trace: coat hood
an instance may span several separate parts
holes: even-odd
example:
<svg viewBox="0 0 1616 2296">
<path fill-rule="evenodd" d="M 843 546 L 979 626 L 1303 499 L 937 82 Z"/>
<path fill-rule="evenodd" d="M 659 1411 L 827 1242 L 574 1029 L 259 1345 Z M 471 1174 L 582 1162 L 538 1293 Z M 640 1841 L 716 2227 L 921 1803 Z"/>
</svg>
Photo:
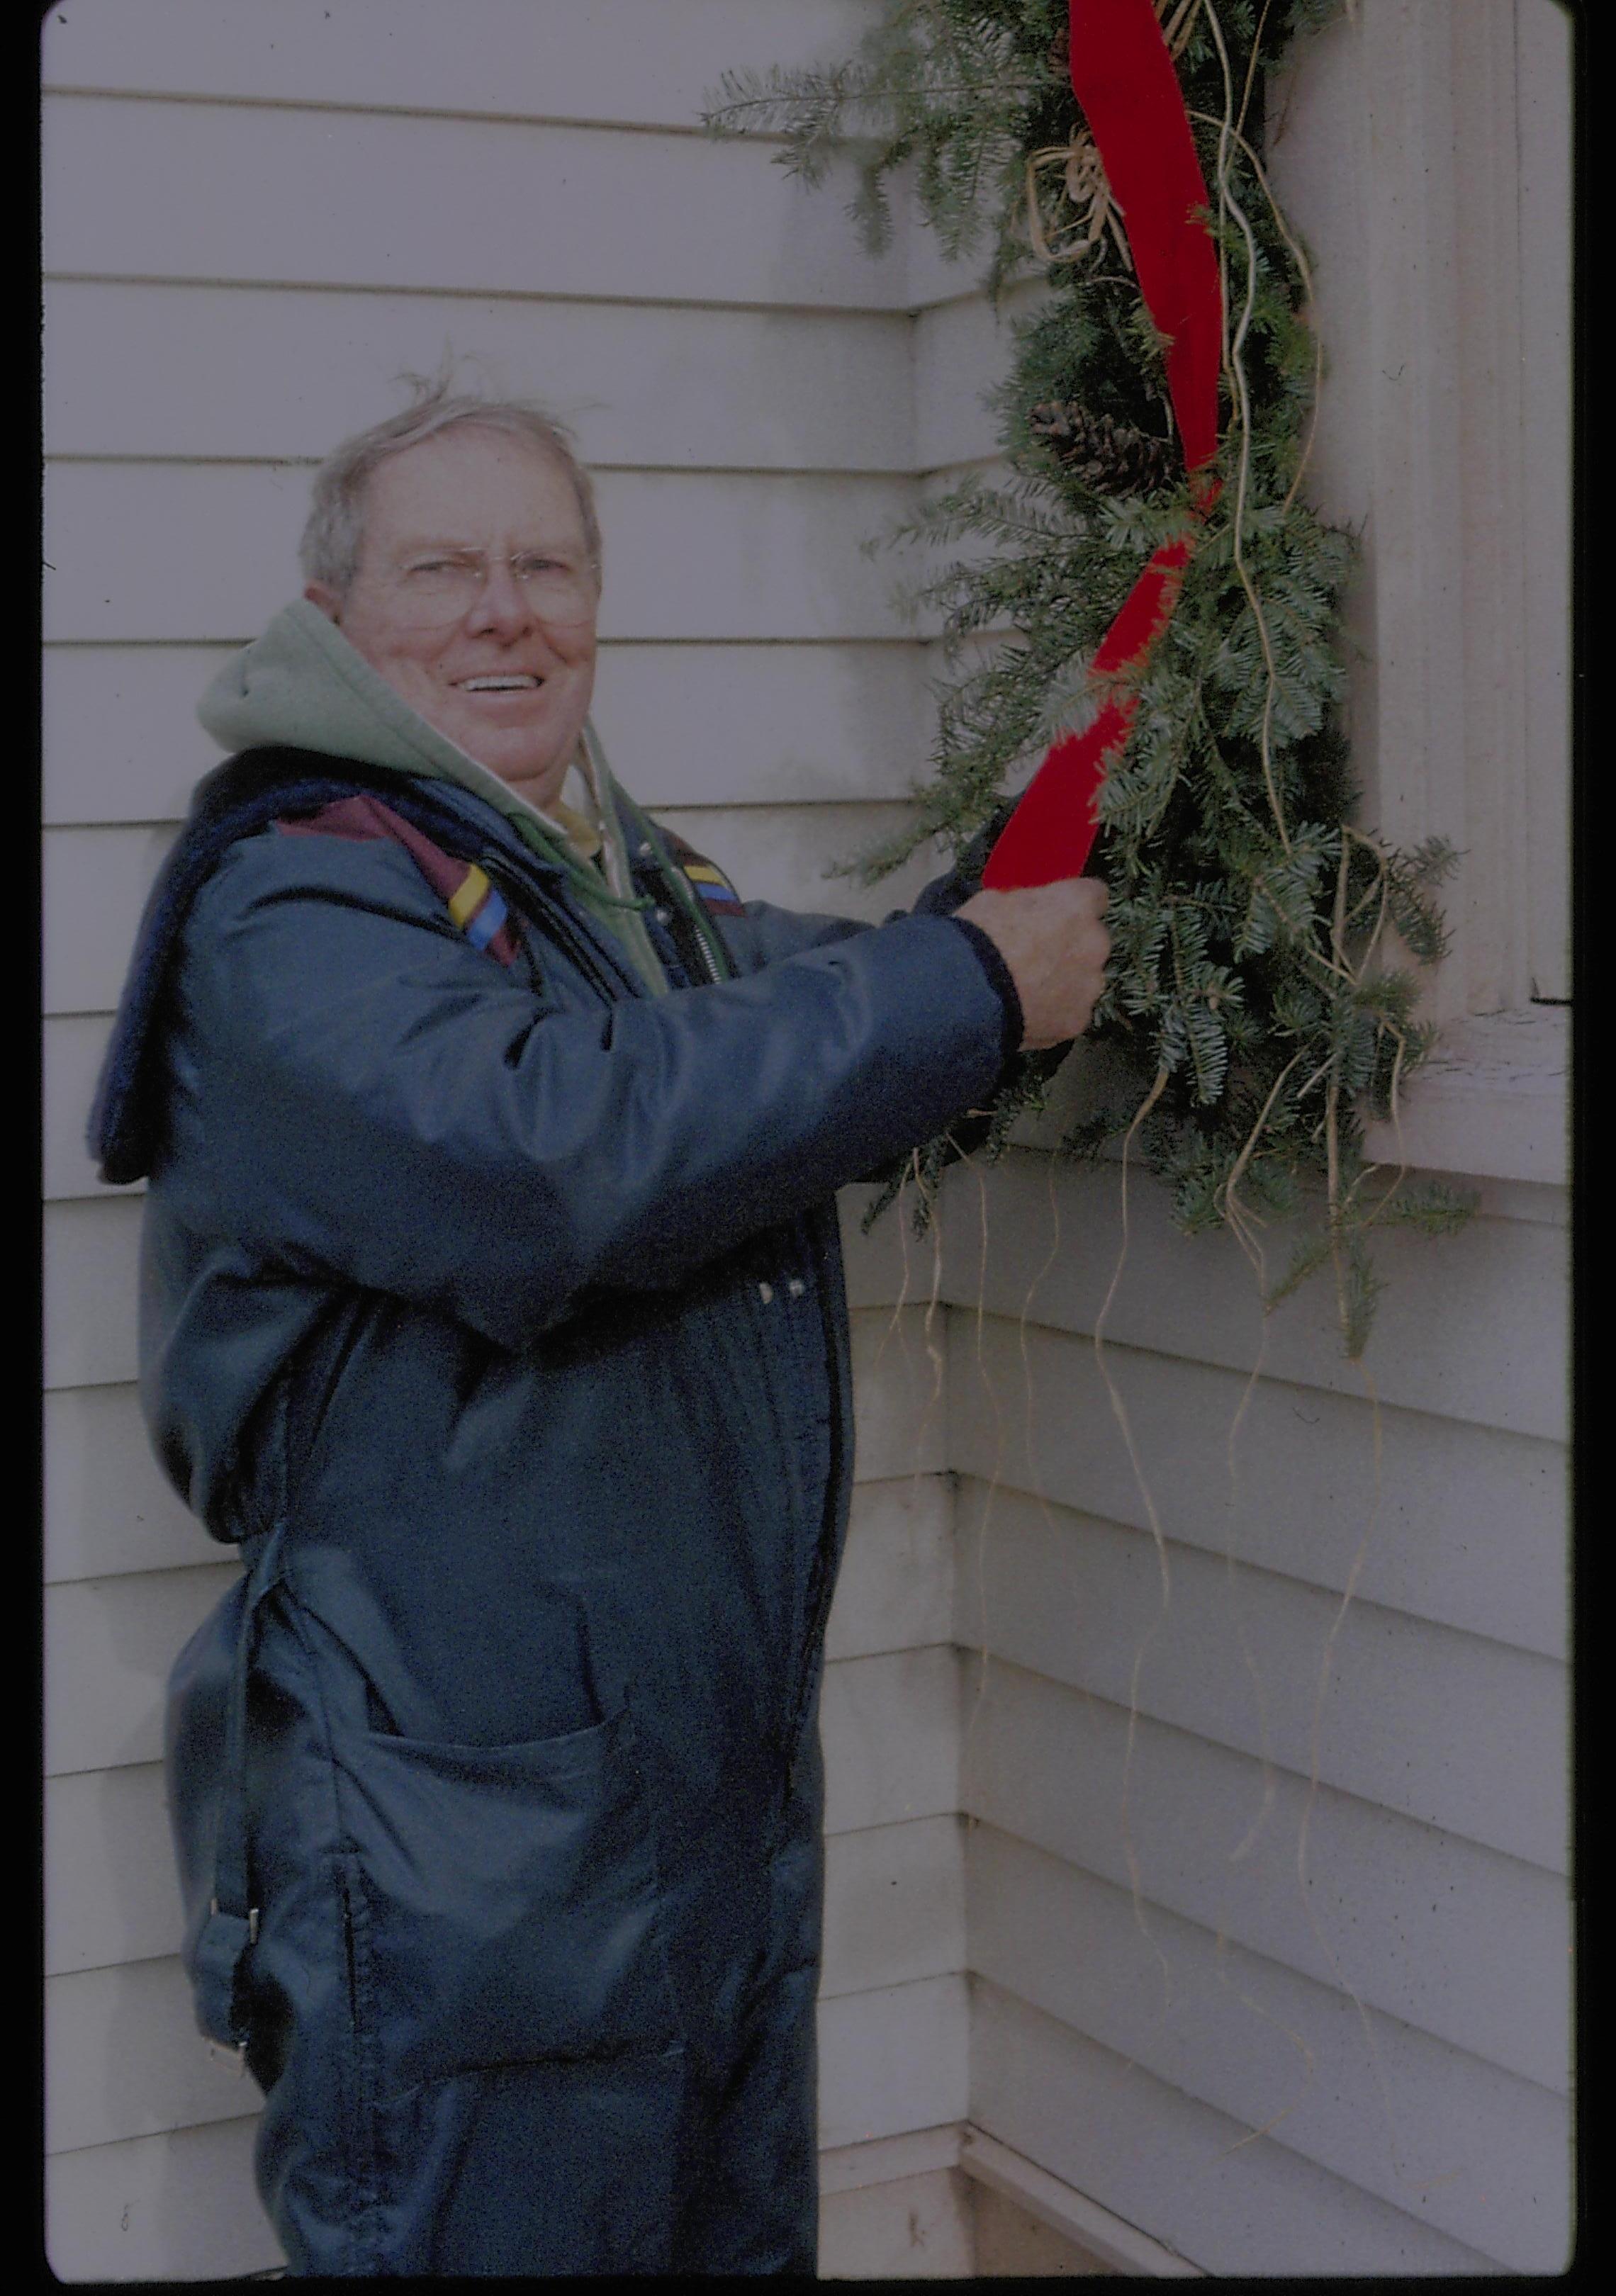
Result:
<svg viewBox="0 0 1616 2296">
<path fill-rule="evenodd" d="M 552 841 L 564 841 L 555 824 L 423 719 L 348 641 L 335 623 L 309 600 L 297 599 L 277 613 L 259 637 L 231 657 L 208 687 L 196 713 L 205 730 L 228 751 L 267 746 L 293 748 L 364 762 L 407 774 L 456 782 L 518 824 L 540 824 Z"/>
</svg>

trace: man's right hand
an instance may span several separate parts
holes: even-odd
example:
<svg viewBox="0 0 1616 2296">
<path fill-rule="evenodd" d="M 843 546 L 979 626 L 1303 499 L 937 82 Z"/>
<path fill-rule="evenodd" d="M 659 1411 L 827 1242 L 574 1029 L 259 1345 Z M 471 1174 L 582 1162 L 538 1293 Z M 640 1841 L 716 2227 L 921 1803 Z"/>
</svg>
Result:
<svg viewBox="0 0 1616 2296">
<path fill-rule="evenodd" d="M 1101 920 L 1109 898 L 1106 887 L 1095 878 L 1073 878 L 1040 887 L 1005 891 L 980 890 L 956 912 L 990 935 L 1008 967 L 1021 1002 L 1024 1029 L 1021 1050 L 1033 1051 L 1065 1043 L 1084 1032 L 1103 988 L 1111 940 Z"/>
</svg>

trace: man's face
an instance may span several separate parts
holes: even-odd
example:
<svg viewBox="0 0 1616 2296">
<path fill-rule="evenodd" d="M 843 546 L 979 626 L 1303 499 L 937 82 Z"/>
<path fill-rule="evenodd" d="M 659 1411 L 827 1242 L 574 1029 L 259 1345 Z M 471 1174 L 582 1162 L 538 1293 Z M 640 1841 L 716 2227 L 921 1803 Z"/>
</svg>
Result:
<svg viewBox="0 0 1616 2296">
<path fill-rule="evenodd" d="M 326 612 L 365 660 L 429 724 L 542 808 L 558 796 L 588 710 L 594 680 L 598 593 L 579 506 L 565 470 L 524 440 L 467 424 L 427 439 L 382 462 L 368 483 L 358 567 L 345 595 L 312 582 L 304 594 Z"/>
</svg>

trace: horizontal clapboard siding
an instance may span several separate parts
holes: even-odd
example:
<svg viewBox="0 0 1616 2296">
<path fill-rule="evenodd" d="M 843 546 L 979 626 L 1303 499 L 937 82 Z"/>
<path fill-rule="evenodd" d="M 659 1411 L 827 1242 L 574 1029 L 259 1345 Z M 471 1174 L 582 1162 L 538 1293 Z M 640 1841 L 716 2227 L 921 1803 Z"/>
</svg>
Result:
<svg viewBox="0 0 1616 2296">
<path fill-rule="evenodd" d="M 109 1193 L 102 1200 L 67 1202 L 46 1207 L 44 1240 L 45 1361 L 46 1390 L 129 1381 L 135 1376 L 141 1206 L 137 1195 Z"/>
<path fill-rule="evenodd" d="M 1327 1288 L 1305 1291 L 1263 1324 L 1251 1269 L 1225 1239 L 1179 1236 L 1158 1183 L 1135 1173 L 1123 1264 L 1117 1166 L 1074 1173 L 1017 1152 L 980 1189 L 956 1177 L 945 1189 L 948 1457 L 960 1482 L 956 1620 L 966 1656 L 962 1732 L 974 2119 L 991 2133 L 1213 2272 L 1557 2270 L 1569 2236 L 1570 1945 L 1563 1201 L 1548 1189 L 1489 1189 L 1470 1229 L 1433 1246 L 1392 1233 L 1376 1246 L 1389 1283 L 1368 1359 L 1379 1402 L 1338 1353 Z M 1092 2126 L 1095 2098 L 1127 2068 L 1123 2120 Z M 1197 2161 L 1198 2208 L 1186 2214 L 1176 2189 Z M 1102 1358 L 1093 1328 L 1115 1276 Z M 1106 1388 L 1107 1372 L 1126 1413 L 1133 1456 Z"/>
<path fill-rule="evenodd" d="M 167 1571 L 148 1571 L 62 1583 L 45 1589 L 44 1632 L 45 1773 L 50 1777 L 159 1760 L 162 1751 L 163 1691 L 168 1670 L 185 1641 L 217 1604 L 238 1575 L 234 1562 L 220 1560 Z"/>
<path fill-rule="evenodd" d="M 1138 1914 L 1129 1893 L 984 1826 L 971 1837 L 968 1882 L 972 1969 L 1197 2102 L 1240 2120 L 1380 2201 L 1520 2272 L 1554 2271 L 1563 2263 L 1571 2161 L 1568 2101 L 1374 2013 L 1366 2019 L 1336 1987 L 1304 1979 L 1153 1906 Z"/>
<path fill-rule="evenodd" d="M 822 2149 L 857 2144 L 964 2118 L 968 2094 L 968 2006 L 966 1980 L 955 1973 L 822 2001 L 819 2016 L 819 2139 Z"/>
<path fill-rule="evenodd" d="M 1187 2095 L 1140 2062 L 1090 2038 L 1010 1989 L 980 1978 L 972 1980 L 970 2046 L 971 2120 L 1129 2223 L 1145 2230 L 1210 2275 L 1249 2278 L 1260 2255 L 1262 2276 L 1310 2281 L 1321 2276 L 1489 2276 L 1500 2266 L 1474 2246 L 1444 2234 L 1267 2136 L 1252 2137 L 1250 2122 Z"/>
<path fill-rule="evenodd" d="M 1168 1537 L 1220 1557 L 1231 1546 L 1240 1562 L 1298 1576 L 1339 1595 L 1350 1580 L 1363 1601 L 1560 1660 L 1567 1654 L 1564 1543 L 1568 1477 L 1564 1447 L 1552 1440 L 1386 1406 L 1380 1415 L 1381 1493 L 1374 1521 L 1374 1429 L 1361 1399 L 1269 1376 L 1246 1398 L 1247 1380 L 1237 1368 L 1107 1342 L 1104 1357 L 1126 1406 L 1161 1521 Z M 978 1328 L 974 1317 L 950 1347 L 950 1464 L 1143 1529 L 1149 1515 L 1088 1335 L 990 1315 Z M 1243 1405 L 1232 1508 L 1227 1453 L 1230 1431 Z"/>
<path fill-rule="evenodd" d="M 591 468 L 641 467 L 910 472 L 914 324 L 901 314 L 681 308 L 562 299 L 367 294 L 360 314 L 343 292 L 57 280 L 45 290 L 46 450 L 53 456 L 317 463 L 338 438 L 373 422 L 401 373 L 434 365 L 447 343 L 472 342 L 486 386 L 528 388 L 541 371 L 546 404 L 573 428 L 580 455 Z M 119 346 L 119 390 L 110 398 L 97 367 L 110 340 Z M 277 381 L 288 371 L 322 377 L 320 392 L 289 393 Z"/>
<path fill-rule="evenodd" d="M 967 1813 L 1123 1890 L 1137 1871 L 1147 1919 L 1155 1906 L 1320 1984 L 1349 1985 L 1368 2006 L 1531 2082 L 1563 2094 L 1569 2083 L 1571 2041 L 1564 1973 L 1572 1914 L 1563 1877 L 1324 1784 L 1313 1792 L 1305 1776 L 1135 1710 L 1128 1702 L 1035 1672 L 995 1652 L 983 1668 L 969 1660 L 964 1693 L 962 1794 Z M 1141 1968 L 1156 1964 L 1143 1939 Z"/>
<path fill-rule="evenodd" d="M 451 16 L 431 0 L 282 0 L 267 13 L 257 0 L 143 0 L 143 5 L 77 13 L 66 8 L 45 29 L 42 71 L 45 87 L 141 96 L 176 96 L 513 117 L 661 128 L 695 120 L 722 70 L 834 57 L 852 47 L 873 16 L 868 0 L 462 0 Z"/>
<path fill-rule="evenodd" d="M 1567 1235 L 1563 1224 L 1481 1216 L 1458 1238 L 1432 1239 L 1392 1227 L 1375 1237 L 1376 1265 L 1386 1286 L 1371 1365 L 1381 1403 L 1517 1434 L 1563 1441 L 1568 1416 Z M 980 1217 L 976 1190 L 951 1189 L 946 1205 L 950 1297 L 963 1304 L 1062 1330 L 1092 1332 L 1122 1250 L 1119 1167 L 1047 1171 L 1044 1159 L 1013 1152 L 992 1178 L 993 1249 L 979 1285 Z M 1186 1239 L 1171 1226 L 1167 1192 L 1135 1168 L 1130 1185 L 1128 1252 L 1104 1335 L 1120 1345 L 1249 1373 L 1265 1340 L 1265 1323 L 1256 1275 L 1227 1233 Z M 1364 1375 L 1343 1359 L 1323 1283 L 1316 1280 L 1267 1317 L 1263 1369 L 1285 1382 L 1341 1396 L 1365 1397 Z M 1284 1269 L 1290 1238 L 1276 1224 L 1265 1235 L 1271 1273 Z"/>
<path fill-rule="evenodd" d="M 213 1552 L 233 1554 L 234 1548 L 216 1550 L 163 1474 L 153 1455 L 140 1413 L 137 1390 L 131 1382 L 94 1386 L 70 1385 L 46 1393 L 44 1401 L 45 1578 L 48 1584 L 173 1570 L 194 1564 Z"/>
<path fill-rule="evenodd" d="M 1344 1610 L 1334 1593 L 1169 1541 L 1159 1553 L 1150 1534 L 1072 1513 L 1046 1513 L 1033 1499 L 971 1486 L 962 1510 L 962 1639 L 1126 1706 L 1135 1687 L 1141 1710 L 1165 1722 L 1308 1777 L 1313 1766 L 1330 1786 L 1554 1871 L 1567 1870 L 1569 1816 L 1563 1764 L 1568 1681 L 1561 1662 L 1415 1620 L 1358 1597 Z"/>
<path fill-rule="evenodd" d="M 44 119 L 42 194 L 51 273 L 63 276 L 491 293 L 705 305 L 888 309 L 906 307 L 905 235 L 881 258 L 865 255 L 847 228 L 842 200 L 808 189 L 774 165 L 768 145 L 702 141 L 687 128 L 619 133 L 589 125 L 96 97 L 50 96 Z M 109 202 L 99 188 L 112 179 L 127 195 Z"/>
<path fill-rule="evenodd" d="M 47 2255 L 58 2278 L 66 2282 L 226 2278 L 270 2271 L 283 2262 L 283 2252 L 252 2185 L 251 2152 L 258 2122 L 256 2112 L 47 2157 L 45 2166 Z"/>
<path fill-rule="evenodd" d="M 997 455 L 1000 418 L 986 405 L 987 391 L 1003 377 L 1015 352 L 1014 329 L 1035 314 L 1045 296 L 1040 285 L 1030 283 L 1006 291 L 997 308 L 984 294 L 968 295 L 920 313 L 915 323 L 915 462 L 923 473 L 950 470 L 964 464 L 990 463 Z"/>
</svg>

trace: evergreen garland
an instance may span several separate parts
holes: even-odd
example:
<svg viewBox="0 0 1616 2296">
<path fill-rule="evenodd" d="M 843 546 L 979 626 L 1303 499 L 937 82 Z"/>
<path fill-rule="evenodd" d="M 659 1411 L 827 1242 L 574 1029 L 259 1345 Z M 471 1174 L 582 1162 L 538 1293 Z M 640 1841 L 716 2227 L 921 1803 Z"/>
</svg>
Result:
<svg viewBox="0 0 1616 2296">
<path fill-rule="evenodd" d="M 1362 1356 L 1378 1287 L 1366 1241 L 1372 1224 L 1399 1220 L 1447 1233 L 1471 1208 L 1450 1190 L 1365 1163 L 1364 1122 L 1389 1115 L 1435 1032 L 1415 1017 L 1417 976 L 1446 947 L 1436 890 L 1458 857 L 1439 839 L 1400 852 L 1352 826 L 1356 791 L 1334 710 L 1344 684 L 1337 622 L 1353 541 L 1311 510 L 1300 493 L 1319 372 L 1305 255 L 1276 205 L 1260 158 L 1266 86 L 1292 37 L 1334 15 L 1339 0 L 1157 0 L 1209 192 L 1226 309 L 1218 502 L 1200 529 L 1173 618 L 1145 669 L 1132 731 L 1103 789 L 1095 871 L 1109 882 L 1112 957 L 1090 1035 L 1119 1054 L 1105 1104 L 1061 1142 L 1065 1153 L 1092 1157 L 1120 1135 L 1138 1138 L 1186 1232 L 1227 1222 L 1255 1258 L 1254 1224 L 1300 1210 L 1311 1180 L 1323 1182 L 1325 1217 L 1265 1295 L 1274 1305 L 1317 1268 L 1333 1268 L 1344 1351 Z M 710 133 L 781 135 L 781 164 L 813 184 L 849 148 L 859 169 L 852 214 L 872 251 L 890 239 L 890 176 L 910 165 L 921 209 L 950 256 L 990 242 L 986 286 L 995 299 L 1037 258 L 1053 291 L 1013 330 L 1011 370 L 992 396 L 1009 481 L 969 480 L 932 500 L 891 539 L 974 550 L 915 589 L 915 603 L 941 614 L 950 679 L 941 689 L 932 773 L 903 832 L 857 865 L 869 882 L 935 834 L 980 857 L 1005 816 L 1005 783 L 1072 723 L 1086 698 L 1085 666 L 1153 547 L 1185 529 L 1189 504 L 1158 339 L 1067 71 L 1067 0 L 890 0 L 855 59 L 833 67 L 726 74 L 705 119 Z M 941 1168 L 958 1152 L 1001 1154 L 1018 1118 L 1042 1108 L 1060 1054 L 1026 1054 L 981 1122 L 931 1143 L 914 1161 L 923 1224 Z"/>
</svg>

